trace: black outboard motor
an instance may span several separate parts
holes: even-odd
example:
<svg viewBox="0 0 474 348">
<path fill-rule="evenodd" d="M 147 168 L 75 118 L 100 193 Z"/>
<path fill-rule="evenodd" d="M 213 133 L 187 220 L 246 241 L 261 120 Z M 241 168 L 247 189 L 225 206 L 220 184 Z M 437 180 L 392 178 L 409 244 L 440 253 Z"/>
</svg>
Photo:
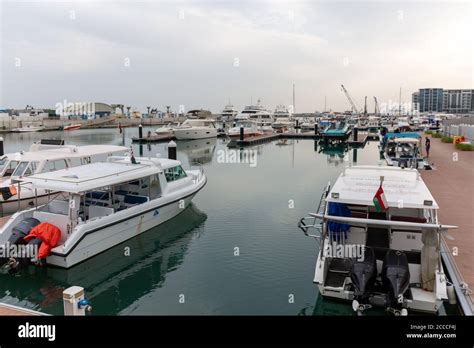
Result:
<svg viewBox="0 0 474 348">
<path fill-rule="evenodd" d="M 8 240 L 8 244 L 13 245 L 19 245 L 26 244 L 23 238 L 27 236 L 33 227 L 37 226 L 41 222 L 34 218 L 26 218 L 14 227 L 12 229 L 12 234 Z M 8 262 L 12 265 L 18 265 L 18 263 L 13 261 L 9 258 L 0 258 L 0 266 Z"/>
<path fill-rule="evenodd" d="M 403 297 L 403 295 L 408 289 L 410 282 L 410 276 L 408 262 L 406 254 L 402 251 L 398 250 L 389 250 L 386 255 L 384 260 L 381 274 L 384 287 L 385 287 L 388 293 L 387 304 L 387 309 L 397 315 L 408 315 L 405 306 L 406 302 Z"/>
<path fill-rule="evenodd" d="M 354 262 L 352 266 L 350 275 L 354 290 L 354 299 L 352 304 L 354 311 L 361 315 L 364 310 L 370 308 L 369 300 L 370 290 L 376 280 L 377 272 L 376 259 L 374 249 L 366 246 L 364 252 L 364 260 Z"/>
</svg>

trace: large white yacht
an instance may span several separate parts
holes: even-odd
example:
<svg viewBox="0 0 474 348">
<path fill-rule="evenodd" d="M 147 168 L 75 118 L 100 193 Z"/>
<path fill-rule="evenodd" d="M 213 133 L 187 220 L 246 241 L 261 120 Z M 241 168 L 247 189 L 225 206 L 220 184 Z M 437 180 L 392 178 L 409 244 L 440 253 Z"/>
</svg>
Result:
<svg viewBox="0 0 474 348">
<path fill-rule="evenodd" d="M 355 166 L 344 169 L 332 188 L 329 183 L 323 192 L 317 211 L 301 219 L 298 226 L 309 236 L 319 239 L 319 250 L 315 269 L 314 282 L 318 286 L 320 294 L 325 297 L 343 300 L 352 301 L 353 310 L 359 314 L 373 306 L 382 306 L 395 315 L 407 315 L 408 309 L 436 313 L 440 307 L 442 301 L 447 299 L 447 287 L 448 281 L 441 262 L 440 247 L 441 235 L 449 229 L 458 227 L 440 224 L 437 214 L 439 207 L 417 170 L 383 166 Z M 308 233 L 315 230 L 315 234 Z"/>
<path fill-rule="evenodd" d="M 56 145 L 47 145 L 34 143 L 27 152 L 10 153 L 0 157 L 0 215 L 9 214 L 30 207 L 37 202 L 42 203 L 46 202 L 50 193 L 43 190 L 37 190 L 36 193 L 26 179 L 31 175 L 73 167 L 93 162 L 103 161 L 108 157 L 114 155 L 122 155 L 128 151 L 127 147 L 111 145 L 88 145 L 84 146 L 64 145 L 60 146 Z"/>
<path fill-rule="evenodd" d="M 292 125 L 291 114 L 287 107 L 284 105 L 278 105 L 275 110 L 273 115 L 274 121 L 272 125 L 274 129 L 287 129 L 291 127 Z"/>
<path fill-rule="evenodd" d="M 251 120 L 256 122 L 258 127 L 268 126 L 272 126 L 273 120 L 272 113 L 260 104 L 262 103 L 258 99 L 257 105 L 246 106 L 240 113 L 236 115 L 234 120 L 237 122 L 242 121 L 246 121 Z"/>
<path fill-rule="evenodd" d="M 234 120 L 235 116 L 238 114 L 238 110 L 230 103 L 224 107 L 224 108 L 221 113 L 221 121 L 223 121 L 225 122 Z"/>
<path fill-rule="evenodd" d="M 174 136 L 179 140 L 187 139 L 188 140 L 200 139 L 217 137 L 217 129 L 215 124 L 215 120 L 207 118 L 201 118 L 197 119 L 188 119 L 178 126 L 173 128 Z"/>
<path fill-rule="evenodd" d="M 114 246 L 138 235 L 172 218 L 185 210 L 196 193 L 206 185 L 206 177 L 202 170 L 184 170 L 179 161 L 159 158 L 136 158 L 125 156 L 109 157 L 108 162 L 94 163 L 57 171 L 32 175 L 27 179 L 35 190 L 50 191 L 59 191 L 64 194 L 52 197 L 47 203 L 16 213 L 9 218 L 0 229 L 0 243 L 17 244 L 29 239 L 28 244 L 39 243 L 39 257 L 28 256 L 21 259 L 0 259 L 0 263 L 8 263 L 9 267 L 14 268 L 29 262 L 44 263 L 64 268 L 69 268 Z M 27 238 L 37 226 L 54 232 L 59 240 L 53 245 L 46 244 L 42 254 L 42 247 L 45 242 Z"/>
</svg>

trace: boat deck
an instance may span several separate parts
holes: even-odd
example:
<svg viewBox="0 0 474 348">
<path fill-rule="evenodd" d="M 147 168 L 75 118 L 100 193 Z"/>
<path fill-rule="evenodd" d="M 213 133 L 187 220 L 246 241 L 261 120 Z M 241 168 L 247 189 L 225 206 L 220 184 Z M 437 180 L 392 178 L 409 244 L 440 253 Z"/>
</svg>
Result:
<svg viewBox="0 0 474 348">
<path fill-rule="evenodd" d="M 474 290 L 474 215 L 472 210 L 474 205 L 474 152 L 456 150 L 453 144 L 442 143 L 439 139 L 431 138 L 431 147 L 429 161 L 435 165 L 438 170 L 428 171 L 422 171 L 421 175 L 440 207 L 439 218 L 442 223 L 447 224 L 458 225 L 458 229 L 448 231 L 454 240 L 444 238 L 449 250 L 458 249 L 458 256 L 453 255 L 454 265 L 464 281 L 469 285 L 469 289 Z M 471 309 L 474 309 L 474 294 L 469 296 Z M 457 161 L 453 160 L 455 152 L 458 156 Z"/>
<path fill-rule="evenodd" d="M 349 144 L 353 146 L 364 146 L 368 139 L 368 132 L 364 131 L 359 131 L 358 133 L 357 131 L 357 135 L 356 139 L 354 136 L 349 137 L 348 142 L 347 140 L 348 144 Z M 355 133 L 352 134 L 355 135 Z"/>
</svg>

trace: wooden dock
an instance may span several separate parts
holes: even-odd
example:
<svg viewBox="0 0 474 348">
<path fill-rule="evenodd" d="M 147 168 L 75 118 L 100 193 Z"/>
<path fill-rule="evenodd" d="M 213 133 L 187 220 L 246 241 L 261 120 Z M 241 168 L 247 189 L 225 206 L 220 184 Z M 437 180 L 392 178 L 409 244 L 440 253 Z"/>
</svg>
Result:
<svg viewBox="0 0 474 348">
<path fill-rule="evenodd" d="M 48 314 L 16 306 L 8 304 L 0 303 L 0 316 L 47 316 Z"/>
<path fill-rule="evenodd" d="M 352 136 L 349 137 L 347 141 L 350 146 L 355 147 L 363 147 L 366 143 L 368 139 L 368 132 L 363 132 L 359 131 L 358 133 L 357 131 L 357 135 L 355 138 L 356 132 L 352 133 Z"/>
<path fill-rule="evenodd" d="M 172 140 L 176 140 L 175 139 L 174 135 L 161 135 L 151 134 L 150 136 L 142 137 L 143 138 L 136 137 L 132 137 L 132 142 L 137 143 L 152 143 L 163 142 Z"/>
<path fill-rule="evenodd" d="M 421 175 L 440 207 L 439 218 L 443 224 L 458 225 L 458 229 L 450 230 L 449 233 L 454 239 L 443 238 L 446 248 L 442 254 L 448 269 L 451 268 L 450 277 L 459 276 L 459 282 L 464 282 L 474 291 L 474 216 L 473 212 L 474 200 L 474 152 L 462 151 L 457 150 L 453 144 L 442 143 L 439 139 L 431 138 L 431 147 L 429 161 L 433 163 L 437 169 L 432 171 L 422 171 Z M 471 313 L 474 312 L 474 296 L 472 292 L 465 295 L 465 302 L 471 307 Z"/>
<path fill-rule="evenodd" d="M 250 137 L 244 138 L 243 140 L 237 139 L 233 139 L 229 142 L 228 146 L 229 148 L 240 147 L 250 146 L 260 144 L 274 140 L 280 138 L 282 134 L 276 133 L 273 134 L 265 135 Z"/>
</svg>

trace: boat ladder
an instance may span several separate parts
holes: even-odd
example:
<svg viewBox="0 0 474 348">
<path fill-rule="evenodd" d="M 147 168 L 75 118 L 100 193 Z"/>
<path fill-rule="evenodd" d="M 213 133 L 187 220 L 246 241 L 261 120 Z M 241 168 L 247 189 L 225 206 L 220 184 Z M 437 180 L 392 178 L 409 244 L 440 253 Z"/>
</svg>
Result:
<svg viewBox="0 0 474 348">
<path fill-rule="evenodd" d="M 298 226 L 304 233 L 307 236 L 313 237 L 319 239 L 321 238 L 322 229 L 323 225 L 323 220 L 313 215 L 309 214 L 299 220 Z M 326 186 L 321 195 L 316 214 L 324 215 L 326 207 L 326 199 L 330 191 L 330 181 Z M 311 229 L 315 229 L 316 234 L 311 234 L 307 232 Z"/>
</svg>

